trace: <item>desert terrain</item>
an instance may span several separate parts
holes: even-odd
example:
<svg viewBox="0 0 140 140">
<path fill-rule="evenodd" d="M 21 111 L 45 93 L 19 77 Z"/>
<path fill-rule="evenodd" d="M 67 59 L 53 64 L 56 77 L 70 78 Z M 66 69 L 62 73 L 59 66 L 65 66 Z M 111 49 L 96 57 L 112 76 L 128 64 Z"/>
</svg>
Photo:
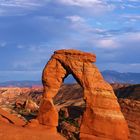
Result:
<svg viewBox="0 0 140 140">
<path fill-rule="evenodd" d="M 43 91 L 43 87 L 39 86 L 38 87 L 34 87 L 30 88 L 26 87 L 22 88 L 16 87 L 1 87 L 0 90 L 0 109 L 1 107 L 0 114 L 0 123 L 3 124 L 3 128 L 7 130 L 6 123 L 10 124 L 9 129 L 10 130 L 14 131 L 15 134 L 19 133 L 24 131 L 19 129 L 18 128 L 18 133 L 16 128 L 12 129 L 14 124 L 17 127 L 21 125 L 26 125 L 31 119 L 36 118 L 38 111 Z M 64 137 L 69 140 L 75 140 L 79 139 L 79 129 L 83 112 L 85 108 L 85 102 L 83 99 L 83 90 L 79 84 L 65 84 L 63 85 L 62 85 L 58 93 L 54 98 L 54 103 L 59 113 L 59 124 L 57 130 Z M 139 84 L 135 85 L 125 84 L 112 84 L 112 86 L 117 97 L 118 97 L 118 101 L 120 105 L 122 113 L 127 121 L 129 127 L 130 135 L 130 139 L 133 140 L 139 140 L 140 138 L 140 86 Z M 28 137 L 30 137 L 27 132 L 32 130 L 30 129 L 26 132 L 24 132 L 28 139 Z M 7 111 L 7 114 L 2 111 L 2 110 Z M 44 133 L 40 132 L 38 132 L 41 133 L 37 135 L 40 135 Z M 57 135 L 56 137 L 60 137 L 62 136 Z M 51 140 L 51 134 L 49 135 Z M 14 132 L 10 132 L 8 133 L 12 133 Z M 44 137 L 48 137 L 48 136 L 44 136 Z M 13 116 L 14 114 L 15 118 Z"/>
</svg>

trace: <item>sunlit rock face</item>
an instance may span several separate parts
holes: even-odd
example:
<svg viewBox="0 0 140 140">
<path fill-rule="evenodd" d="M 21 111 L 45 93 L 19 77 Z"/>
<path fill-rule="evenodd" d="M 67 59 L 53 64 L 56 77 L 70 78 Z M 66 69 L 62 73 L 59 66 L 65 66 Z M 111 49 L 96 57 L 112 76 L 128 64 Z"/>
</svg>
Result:
<svg viewBox="0 0 140 140">
<path fill-rule="evenodd" d="M 38 119 L 39 123 L 51 127 L 56 127 L 58 124 L 58 115 L 57 111 L 54 106 L 52 98 L 57 94 L 60 87 L 63 81 L 67 75 L 72 74 L 73 76 L 81 86 L 84 92 L 84 99 L 86 103 L 86 108 L 83 115 L 80 130 L 80 139 L 83 140 L 127 140 L 129 136 L 128 126 L 121 111 L 120 112 L 120 107 L 115 96 L 111 86 L 106 82 L 104 80 L 101 74 L 97 68 L 93 63 L 96 61 L 96 57 L 94 54 L 82 52 L 77 50 L 59 50 L 55 51 L 51 58 L 43 70 L 42 79 L 44 90 L 42 101 L 37 119 Z"/>
</svg>

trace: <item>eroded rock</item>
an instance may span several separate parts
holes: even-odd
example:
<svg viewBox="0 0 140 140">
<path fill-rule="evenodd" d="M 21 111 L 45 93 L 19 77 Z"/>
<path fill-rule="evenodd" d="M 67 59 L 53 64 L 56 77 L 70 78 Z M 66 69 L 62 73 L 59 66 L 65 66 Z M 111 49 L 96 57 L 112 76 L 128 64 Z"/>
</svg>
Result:
<svg viewBox="0 0 140 140">
<path fill-rule="evenodd" d="M 42 80 L 44 88 L 44 92 L 41 105 L 39 111 L 38 117 L 37 118 L 40 124 L 54 127 L 58 125 L 58 115 L 56 110 L 53 104 L 52 99 L 57 93 L 64 79 L 67 75 L 72 74 L 73 76 L 82 87 L 84 91 L 84 98 L 86 102 L 86 108 L 84 112 L 80 129 L 80 138 L 83 140 L 113 140 L 111 139 L 120 140 L 127 140 L 129 135 L 128 127 L 120 108 L 111 86 L 106 82 L 104 80 L 101 74 L 95 65 L 96 64 L 91 64 L 96 61 L 96 57 L 94 54 L 86 53 L 80 51 L 74 50 L 59 50 L 54 53 L 49 61 L 45 67 L 43 71 Z"/>
<path fill-rule="evenodd" d="M 0 108 L 0 121 L 6 122 L 14 124 L 18 126 L 22 126 L 26 124 L 23 120 L 16 116 L 11 114 Z"/>
</svg>

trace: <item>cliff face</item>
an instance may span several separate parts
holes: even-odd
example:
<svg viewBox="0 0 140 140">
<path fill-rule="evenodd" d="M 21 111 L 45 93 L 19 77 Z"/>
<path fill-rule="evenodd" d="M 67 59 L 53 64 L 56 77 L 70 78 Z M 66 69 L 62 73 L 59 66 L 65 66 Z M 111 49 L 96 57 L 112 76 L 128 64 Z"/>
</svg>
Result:
<svg viewBox="0 0 140 140">
<path fill-rule="evenodd" d="M 140 100 L 140 84 L 134 85 L 122 85 L 122 87 L 120 83 L 120 88 L 118 84 L 118 88 L 115 88 L 115 84 L 113 85 L 111 86 L 114 86 L 114 90 L 117 97 L 120 98 L 125 98 L 123 99 L 128 98 L 126 99 Z"/>
<path fill-rule="evenodd" d="M 139 140 L 140 138 L 140 84 L 134 85 L 118 85 L 118 88 L 115 88 L 116 87 L 115 83 L 113 86 L 115 89 L 114 90 L 116 94 L 116 95 L 118 98 L 119 103 L 121 107 L 121 109 L 128 123 L 129 128 L 131 136 L 132 139 L 135 140 Z"/>
<path fill-rule="evenodd" d="M 133 140 L 139 140 L 140 138 L 140 101 L 136 100 L 128 99 L 121 99 L 121 98 L 118 100 L 121 107 L 121 109 L 127 121 L 129 128 L 131 136 L 131 138 Z"/>
</svg>

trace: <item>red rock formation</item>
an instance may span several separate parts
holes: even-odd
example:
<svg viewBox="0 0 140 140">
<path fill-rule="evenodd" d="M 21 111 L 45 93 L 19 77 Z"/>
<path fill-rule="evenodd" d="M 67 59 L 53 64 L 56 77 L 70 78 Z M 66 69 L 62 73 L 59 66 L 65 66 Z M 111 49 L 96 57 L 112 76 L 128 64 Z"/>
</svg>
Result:
<svg viewBox="0 0 140 140">
<path fill-rule="evenodd" d="M 17 116 L 10 113 L 0 108 L 0 140 L 29 140 L 27 139 L 34 140 L 66 140 L 65 138 L 56 132 L 56 128 L 54 126 L 54 128 L 46 126 L 40 125 L 38 121 L 36 120 L 32 120 L 32 123 L 28 123 L 28 125 L 26 125 L 26 122 L 25 122 Z M 5 100 L 2 101 L 12 104 L 13 104 L 13 100 L 18 104 L 15 105 L 23 106 L 23 102 L 22 101 L 20 103 L 20 100 L 22 100 L 23 97 L 25 101 L 28 96 L 29 96 L 30 90 L 30 89 L 28 90 L 27 88 L 23 89 L 23 92 L 19 94 L 19 90 L 17 90 L 14 88 L 6 88 L 4 89 L 0 89 L 1 93 L 1 98 Z M 35 107 L 36 109 L 36 105 L 31 101 L 27 101 L 27 104 L 25 104 L 25 108 L 32 110 L 34 110 Z M 34 90 L 36 91 L 36 89 L 32 89 L 32 95 Z M 16 102 L 17 96 L 19 100 Z M 37 91 L 40 93 L 40 90 Z M 33 95 L 32 100 L 34 97 Z M 4 103 L 1 104 L 4 105 Z M 22 90 L 21 88 L 20 91 Z M 9 93 L 10 95 L 7 94 Z M 6 109 L 8 109 L 7 107 Z"/>
<path fill-rule="evenodd" d="M 1 115 L 0 119 L 1 117 L 0 121 L 9 122 L 10 122 L 16 125 L 21 126 L 25 125 L 25 122 L 21 119 L 16 116 L 11 114 L 0 108 L 0 117 Z"/>
<path fill-rule="evenodd" d="M 129 133 L 127 124 L 121 111 L 120 112 L 120 107 L 115 96 L 111 86 L 105 82 L 102 76 L 97 68 L 93 63 L 96 59 L 95 55 L 75 50 L 60 50 L 55 52 L 48 63 L 45 67 L 43 72 L 42 79 L 43 84 L 44 88 L 44 92 L 42 101 L 37 119 L 38 119 L 39 123 L 45 125 L 49 126 L 56 127 L 58 123 L 58 115 L 56 110 L 53 104 L 52 98 L 56 95 L 64 79 L 68 74 L 72 74 L 79 84 L 83 87 L 84 91 L 84 98 L 86 102 L 86 109 L 83 116 L 82 123 L 80 129 L 80 136 L 81 140 L 109 140 L 113 139 L 118 140 L 127 140 Z"/>
<path fill-rule="evenodd" d="M 133 140 L 140 140 L 140 101 L 136 100 L 124 99 L 119 99 L 119 103 L 121 107 L 122 113 L 123 111 L 124 116 L 126 119 L 126 120 L 128 123 L 129 128 L 130 132 L 130 139 Z"/>
<path fill-rule="evenodd" d="M 35 128 L 21 127 L 10 124 L 8 124 L 0 122 L 0 140 L 67 140 L 64 137 L 57 133 L 55 133 L 49 130 L 52 130 L 45 127 L 46 126 L 42 126 Z"/>
</svg>

